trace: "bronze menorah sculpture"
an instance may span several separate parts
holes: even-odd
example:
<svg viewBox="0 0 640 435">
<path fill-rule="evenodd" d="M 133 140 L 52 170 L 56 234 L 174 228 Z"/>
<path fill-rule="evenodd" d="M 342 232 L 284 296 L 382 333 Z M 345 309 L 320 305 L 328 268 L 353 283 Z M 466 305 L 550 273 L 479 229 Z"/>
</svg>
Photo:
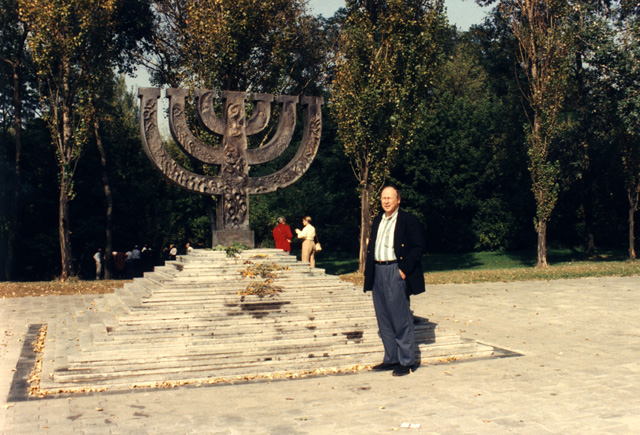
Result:
<svg viewBox="0 0 640 435">
<path fill-rule="evenodd" d="M 304 112 L 304 128 L 302 142 L 296 154 L 288 164 L 277 172 L 261 177 L 249 177 L 249 166 L 268 162 L 276 158 L 288 147 L 295 129 L 298 96 L 277 96 L 274 100 L 281 105 L 280 116 L 277 131 L 268 143 L 257 148 L 247 149 L 247 137 L 263 130 L 269 124 L 273 94 L 253 93 L 254 109 L 252 116 L 247 121 L 245 106 L 246 92 L 226 91 L 221 92 L 224 116 L 219 117 L 214 113 L 215 91 L 202 90 L 196 91 L 196 112 L 199 119 L 208 131 L 222 136 L 221 145 L 216 147 L 205 144 L 189 130 L 185 115 L 185 101 L 189 90 L 177 88 L 167 89 L 166 95 L 169 100 L 169 125 L 172 136 L 183 151 L 204 164 L 219 165 L 221 170 L 217 176 L 210 176 L 194 173 L 180 166 L 169 154 L 163 145 L 158 126 L 158 100 L 160 96 L 160 88 L 139 88 L 140 106 L 140 124 L 143 148 L 154 165 L 169 181 L 185 189 L 205 195 L 214 195 L 218 198 L 217 211 L 217 227 L 213 234 L 213 245 L 231 245 L 234 241 L 254 248 L 254 234 L 249 228 L 249 195 L 267 193 L 283 188 L 295 182 L 307 171 L 317 152 L 321 135 L 322 122 L 321 107 L 323 103 L 323 97 L 302 97 Z"/>
</svg>

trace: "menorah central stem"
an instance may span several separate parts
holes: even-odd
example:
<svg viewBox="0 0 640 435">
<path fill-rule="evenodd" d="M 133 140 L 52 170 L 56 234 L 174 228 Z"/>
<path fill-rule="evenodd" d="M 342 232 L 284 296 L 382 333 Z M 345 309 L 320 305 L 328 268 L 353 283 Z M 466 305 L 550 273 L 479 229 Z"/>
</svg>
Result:
<svg viewBox="0 0 640 435">
<path fill-rule="evenodd" d="M 214 235 L 214 244 L 228 245 L 228 237 L 238 242 L 241 238 L 244 244 L 254 247 L 253 233 L 249 229 L 249 200 L 247 190 L 249 168 L 247 161 L 246 112 L 245 105 L 246 92 L 223 91 L 221 96 L 224 101 L 224 130 L 222 144 L 223 157 L 220 172 L 223 188 L 223 193 L 218 200 L 217 220 L 218 228 Z"/>
</svg>

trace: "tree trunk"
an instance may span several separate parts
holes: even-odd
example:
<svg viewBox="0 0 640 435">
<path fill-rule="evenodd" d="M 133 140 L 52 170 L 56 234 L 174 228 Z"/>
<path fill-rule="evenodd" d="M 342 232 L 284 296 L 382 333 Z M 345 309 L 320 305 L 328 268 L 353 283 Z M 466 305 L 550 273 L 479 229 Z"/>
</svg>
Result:
<svg viewBox="0 0 640 435">
<path fill-rule="evenodd" d="M 101 175 L 106 202 L 106 225 L 104 259 L 105 269 L 104 279 L 112 279 L 112 268 L 113 264 L 112 247 L 113 236 L 112 231 L 113 226 L 112 222 L 113 208 L 113 200 L 108 175 L 107 168 L 106 153 L 102 141 L 99 129 L 99 121 L 97 113 L 93 110 L 93 124 L 97 147 L 100 155 L 101 169 Z"/>
<path fill-rule="evenodd" d="M 22 159 L 22 142 L 21 138 L 22 126 L 22 102 L 20 92 L 21 81 L 20 72 L 20 65 L 15 62 L 11 64 L 13 68 L 13 82 L 14 90 L 13 94 L 14 114 L 15 142 L 14 183 L 14 189 L 13 196 L 10 207 L 9 223 L 7 242 L 7 250 L 4 267 L 4 275 L 2 279 L 8 281 L 13 280 L 13 273 L 15 253 L 18 237 L 20 208 L 22 184 L 21 159 Z"/>
<path fill-rule="evenodd" d="M 70 233 L 68 217 L 69 186 L 63 173 L 60 184 L 59 213 L 59 221 L 58 225 L 59 231 L 59 238 L 61 258 L 61 271 L 60 280 L 65 281 L 72 276 L 72 255 L 70 239 Z"/>
<path fill-rule="evenodd" d="M 540 117 L 538 113 L 534 112 L 529 155 L 530 153 L 530 170 L 532 177 L 533 187 L 533 191 L 536 201 L 536 229 L 538 237 L 537 250 L 537 267 L 544 268 L 548 266 L 547 255 L 547 227 L 551 212 L 554 207 L 551 189 L 553 180 L 548 179 L 551 175 L 544 169 L 547 163 L 548 151 L 548 143 L 547 139 L 542 137 L 541 130 L 542 130 Z"/>
<path fill-rule="evenodd" d="M 634 223 L 635 213 L 638 208 L 640 192 L 636 189 L 634 193 L 629 187 L 628 189 L 629 210 L 628 214 L 629 234 L 629 259 L 633 260 L 637 258 L 635 250 L 635 221 Z"/>
<path fill-rule="evenodd" d="M 70 238 L 69 209 L 68 205 L 71 195 L 73 172 L 72 166 L 74 158 L 72 137 L 73 133 L 71 103 L 68 97 L 70 93 L 69 83 L 70 69 L 67 61 L 64 68 L 62 104 L 62 131 L 58 133 L 59 148 L 60 154 L 59 158 L 60 172 L 59 224 L 59 237 L 61 256 L 61 273 L 60 280 L 65 281 L 73 275 L 72 265 L 73 261 Z"/>
<path fill-rule="evenodd" d="M 591 204 L 592 200 L 592 196 L 589 191 L 587 194 L 583 196 L 581 209 L 583 222 L 585 230 L 585 234 L 584 243 L 585 253 L 590 257 L 595 254 L 595 237 L 593 229 L 592 220 L 592 208 Z M 583 190 L 585 190 L 584 184 L 582 184 Z"/>
<path fill-rule="evenodd" d="M 371 208 L 370 204 L 371 192 L 371 187 L 369 184 L 365 184 L 360 192 L 361 206 L 361 221 L 359 263 L 359 271 L 363 273 L 365 265 L 367 253 L 367 247 L 370 236 L 371 224 Z"/>
<path fill-rule="evenodd" d="M 585 244 L 585 251 L 588 256 L 591 257 L 596 254 L 595 253 L 595 236 L 593 232 L 594 231 L 588 230 L 586 239 Z"/>
<path fill-rule="evenodd" d="M 540 220 L 537 224 L 538 243 L 537 246 L 537 267 L 541 267 L 543 268 L 548 266 L 547 255 L 547 247 L 546 243 L 547 231 L 547 220 Z"/>
</svg>

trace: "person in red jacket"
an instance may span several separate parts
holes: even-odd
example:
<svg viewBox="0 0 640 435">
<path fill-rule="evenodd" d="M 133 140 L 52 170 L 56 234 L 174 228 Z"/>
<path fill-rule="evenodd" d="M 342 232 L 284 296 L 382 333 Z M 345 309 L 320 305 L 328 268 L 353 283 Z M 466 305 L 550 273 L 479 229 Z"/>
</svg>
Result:
<svg viewBox="0 0 640 435">
<path fill-rule="evenodd" d="M 291 252 L 291 241 L 293 237 L 291 229 L 286 223 L 286 219 L 280 215 L 277 220 L 278 224 L 273 230 L 273 235 L 276 249 L 281 249 L 287 252 Z"/>
</svg>

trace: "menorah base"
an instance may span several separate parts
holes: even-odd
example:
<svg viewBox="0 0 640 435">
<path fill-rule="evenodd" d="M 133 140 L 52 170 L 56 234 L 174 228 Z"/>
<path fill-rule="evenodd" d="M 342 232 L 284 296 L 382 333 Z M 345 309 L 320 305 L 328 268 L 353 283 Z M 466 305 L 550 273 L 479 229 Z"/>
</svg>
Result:
<svg viewBox="0 0 640 435">
<path fill-rule="evenodd" d="M 221 230 L 217 231 L 213 231 L 212 240 L 212 246 L 215 247 L 219 245 L 224 246 L 230 246 L 236 243 L 244 245 L 253 248 L 255 247 L 254 232 L 249 230 Z"/>
</svg>

